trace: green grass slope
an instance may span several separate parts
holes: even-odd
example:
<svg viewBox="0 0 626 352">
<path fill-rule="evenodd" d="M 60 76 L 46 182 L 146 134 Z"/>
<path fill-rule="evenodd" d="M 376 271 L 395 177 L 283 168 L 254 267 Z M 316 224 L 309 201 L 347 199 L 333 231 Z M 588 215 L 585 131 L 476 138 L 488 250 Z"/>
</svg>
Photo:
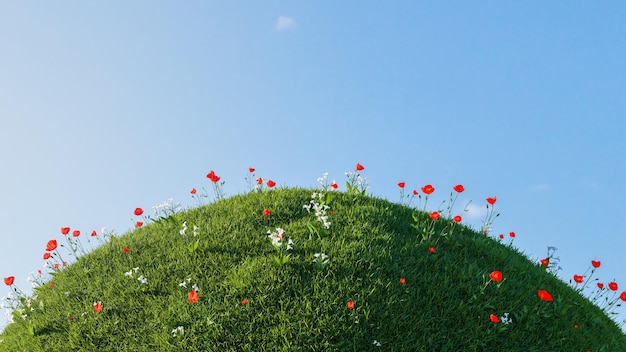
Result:
<svg viewBox="0 0 626 352">
<path fill-rule="evenodd" d="M 377 198 L 335 192 L 330 203 L 330 232 L 324 234 L 314 214 L 302 209 L 311 199 L 312 190 L 280 189 L 238 196 L 164 218 L 113 240 L 52 275 L 53 285 L 42 284 L 26 315 L 8 326 L 0 336 L 0 351 L 452 351 L 626 351 L 626 338 L 617 325 L 581 295 L 513 249 L 465 227 L 443 219 L 433 222 L 436 235 L 425 241 L 413 225 L 415 210 Z M 282 252 L 288 260 L 280 265 L 280 252 L 273 246 L 267 232 L 284 228 L 283 249 L 291 238 L 293 249 Z M 506 312 L 512 323 L 492 322 L 489 315 L 503 316 Z M 500 270 L 504 278 L 500 284 L 490 279 L 489 273 Z M 554 301 L 540 300 L 537 290 L 550 291 Z M 188 296 L 197 284 L 198 302 L 191 303 Z M 431 221 L 426 213 L 416 213 L 423 225 Z M 94 311 L 94 302 L 101 302 L 102 312 Z M 314 253 L 323 253 L 329 257 L 324 261 Z M 270 209 L 271 215 L 263 216 L 263 209 Z M 184 222 L 188 230 L 180 234 Z"/>
</svg>

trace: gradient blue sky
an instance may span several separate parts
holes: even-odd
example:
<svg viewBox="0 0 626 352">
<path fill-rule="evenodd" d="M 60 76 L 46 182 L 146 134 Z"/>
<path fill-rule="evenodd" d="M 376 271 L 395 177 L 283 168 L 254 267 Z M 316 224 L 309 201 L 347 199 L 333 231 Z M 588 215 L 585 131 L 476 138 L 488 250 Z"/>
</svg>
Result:
<svg viewBox="0 0 626 352">
<path fill-rule="evenodd" d="M 452 186 L 460 182 L 467 188 L 458 202 L 461 208 L 469 200 L 482 207 L 487 196 L 498 196 L 497 209 L 501 215 L 494 224 L 494 233 L 516 231 L 515 245 L 535 261 L 545 256 L 547 246 L 557 246 L 565 281 L 586 271 L 592 259 L 603 261 L 597 275 L 604 283 L 615 279 L 626 290 L 624 218 L 625 206 L 626 58 L 626 5 L 620 1 L 604 2 L 601 6 L 582 1 L 522 2 L 483 1 L 479 2 L 381 1 L 252 2 L 234 1 L 33 2 L 0 2 L 0 237 L 0 276 L 15 275 L 19 286 L 27 289 L 26 276 L 41 267 L 46 241 L 61 238 L 59 227 L 69 226 L 87 233 L 105 227 L 124 232 L 131 228 L 134 207 L 149 208 L 171 197 L 188 207 L 195 204 L 188 193 L 191 188 L 211 187 L 205 176 L 212 168 L 225 180 L 226 194 L 244 193 L 248 165 L 257 168 L 257 175 L 273 179 L 280 185 L 314 186 L 322 172 L 342 183 L 358 161 L 363 164 L 374 195 L 398 201 L 397 181 L 406 181 L 409 190 L 430 183 L 437 188 L 433 197 L 446 200 Z M 480 227 L 480 215 L 465 214 L 468 223 Z M 619 320 L 626 319 L 623 306 Z"/>
</svg>

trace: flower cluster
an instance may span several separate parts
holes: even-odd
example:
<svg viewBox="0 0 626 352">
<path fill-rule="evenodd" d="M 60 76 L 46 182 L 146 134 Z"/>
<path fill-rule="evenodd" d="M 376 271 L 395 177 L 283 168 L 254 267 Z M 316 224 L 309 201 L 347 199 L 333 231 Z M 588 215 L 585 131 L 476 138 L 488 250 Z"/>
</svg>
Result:
<svg viewBox="0 0 626 352">
<path fill-rule="evenodd" d="M 330 229 L 331 222 L 327 219 L 329 219 L 327 212 L 330 208 L 324 201 L 324 193 L 319 193 L 313 192 L 309 204 L 302 205 L 305 210 L 310 213 L 313 208 L 314 214 L 319 222 L 323 225 L 326 230 Z"/>
</svg>

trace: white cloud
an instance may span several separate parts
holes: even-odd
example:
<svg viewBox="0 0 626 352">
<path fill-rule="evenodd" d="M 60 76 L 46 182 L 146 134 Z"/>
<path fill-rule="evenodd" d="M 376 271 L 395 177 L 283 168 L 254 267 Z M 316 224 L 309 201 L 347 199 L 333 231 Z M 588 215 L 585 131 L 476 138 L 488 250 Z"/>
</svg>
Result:
<svg viewBox="0 0 626 352">
<path fill-rule="evenodd" d="M 295 20 L 292 18 L 284 16 L 279 16 L 277 20 L 274 28 L 276 31 L 280 31 L 289 30 L 295 28 Z"/>
<path fill-rule="evenodd" d="M 529 192 L 530 191 L 534 193 L 535 192 L 541 192 L 547 190 L 549 187 L 549 185 L 544 183 L 542 184 L 535 185 L 529 188 Z"/>
<path fill-rule="evenodd" d="M 465 209 L 467 218 L 474 220 L 483 218 L 485 217 L 487 213 L 487 209 L 485 206 L 481 206 L 471 203 L 470 202 Z"/>
</svg>

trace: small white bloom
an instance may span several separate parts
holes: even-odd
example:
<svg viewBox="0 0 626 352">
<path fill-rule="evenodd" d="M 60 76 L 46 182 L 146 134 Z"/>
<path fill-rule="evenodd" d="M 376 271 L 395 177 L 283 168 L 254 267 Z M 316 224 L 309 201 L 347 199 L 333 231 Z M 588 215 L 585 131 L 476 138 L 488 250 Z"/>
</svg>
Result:
<svg viewBox="0 0 626 352">
<path fill-rule="evenodd" d="M 137 279 L 143 284 L 147 284 L 148 282 L 147 278 L 146 278 L 142 275 Z"/>
<path fill-rule="evenodd" d="M 382 346 L 381 345 L 381 343 L 376 340 L 373 341 L 373 345 L 374 345 L 378 347 Z"/>
<path fill-rule="evenodd" d="M 176 338 L 177 334 L 184 334 L 184 327 L 182 326 L 178 326 L 178 327 L 172 330 L 172 334 L 174 338 L 175 336 Z"/>
<path fill-rule="evenodd" d="M 133 272 L 132 268 L 130 271 L 124 273 L 125 276 L 132 277 Z"/>
</svg>

